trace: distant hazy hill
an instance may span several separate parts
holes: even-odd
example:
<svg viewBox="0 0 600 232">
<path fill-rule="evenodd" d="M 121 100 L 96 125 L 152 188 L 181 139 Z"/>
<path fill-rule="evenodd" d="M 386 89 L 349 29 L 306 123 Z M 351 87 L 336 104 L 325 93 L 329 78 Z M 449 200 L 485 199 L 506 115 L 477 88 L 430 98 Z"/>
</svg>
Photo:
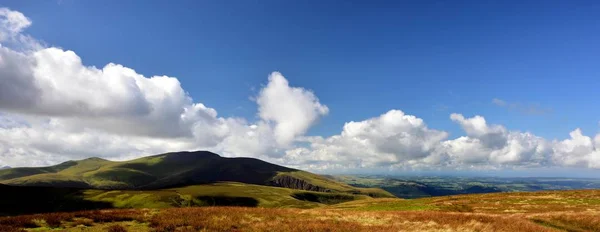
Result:
<svg viewBox="0 0 600 232">
<path fill-rule="evenodd" d="M 8 166 L 2 166 L 4 167 L 0 167 L 0 170 L 4 169 L 8 169 L 12 167 Z"/>
<path fill-rule="evenodd" d="M 389 192 L 375 188 L 358 188 L 318 175 L 273 164 L 253 158 L 226 158 L 207 151 L 197 151 L 195 152 L 175 152 L 140 158 L 133 160 L 120 162 L 110 161 L 99 158 L 92 158 L 76 161 L 68 161 L 54 166 L 30 168 L 13 168 L 0 170 L 0 183 L 19 186 L 41 186 L 87 188 L 108 189 L 155 189 L 221 182 L 236 182 L 322 192 L 338 192 L 367 195 L 375 197 L 393 197 Z"/>
</svg>

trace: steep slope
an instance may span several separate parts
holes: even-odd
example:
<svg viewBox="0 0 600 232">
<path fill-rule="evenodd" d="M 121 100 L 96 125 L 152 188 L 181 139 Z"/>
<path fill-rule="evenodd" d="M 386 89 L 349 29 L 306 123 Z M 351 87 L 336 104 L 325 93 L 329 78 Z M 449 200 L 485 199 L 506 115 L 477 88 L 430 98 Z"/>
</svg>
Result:
<svg viewBox="0 0 600 232">
<path fill-rule="evenodd" d="M 68 161 L 57 165 L 46 167 L 32 167 L 14 168 L 10 168 L 4 169 L 0 171 L 0 181 L 5 180 L 34 175 L 38 174 L 51 173 L 55 173 L 78 164 L 74 161 Z"/>
<path fill-rule="evenodd" d="M 176 152 L 150 156 L 128 161 L 120 162 L 110 161 L 98 158 L 92 158 L 76 161 L 69 161 L 55 166 L 36 168 L 16 168 L 0 170 L 0 183 L 11 185 L 26 186 L 42 186 L 108 189 L 155 189 L 221 182 L 236 182 L 322 192 L 338 192 L 365 195 L 376 197 L 392 197 L 394 196 L 380 189 L 370 189 L 353 187 L 318 175 L 277 165 L 251 158 L 226 158 L 207 151 L 197 151 L 195 152 Z"/>
</svg>

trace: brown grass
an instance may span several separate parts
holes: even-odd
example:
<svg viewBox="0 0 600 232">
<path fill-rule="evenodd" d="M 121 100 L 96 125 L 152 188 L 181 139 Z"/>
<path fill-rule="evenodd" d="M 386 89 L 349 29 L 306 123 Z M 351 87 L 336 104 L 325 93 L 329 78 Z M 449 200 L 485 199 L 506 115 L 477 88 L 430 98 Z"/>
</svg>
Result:
<svg viewBox="0 0 600 232">
<path fill-rule="evenodd" d="M 557 212 L 584 212 L 592 210 L 596 211 L 600 211 L 600 190 L 569 190 L 567 191 L 552 191 L 530 192 L 502 193 L 480 194 L 474 194 L 427 198 L 428 204 L 434 205 L 446 211 L 452 211 L 453 206 L 461 205 L 472 209 L 472 212 L 493 213 L 534 213 Z"/>
<path fill-rule="evenodd" d="M 99 210 L 95 211 L 66 212 L 56 213 L 52 213 L 4 217 L 0 217 L 0 231 L 9 231 L 12 229 L 15 231 L 20 231 L 17 229 L 28 228 L 58 228 L 71 227 L 79 225 L 90 226 L 96 223 L 116 222 L 125 221 L 147 221 L 150 215 L 148 214 L 149 210 Z"/>
<path fill-rule="evenodd" d="M 596 212 L 585 212 L 583 213 L 571 213 L 551 214 L 547 214 L 531 216 L 531 219 L 535 222 L 539 224 L 558 229 L 568 231 L 600 231 L 600 213 Z"/>
<path fill-rule="evenodd" d="M 39 227 L 38 230 L 58 228 L 55 222 L 42 226 L 35 223 L 41 221 L 61 221 L 60 228 L 75 231 L 79 228 L 72 223 L 86 217 L 94 222 L 93 226 L 100 226 L 104 223 L 127 221 L 148 222 L 151 229 L 158 232 L 177 231 L 274 231 L 289 232 L 312 231 L 328 231 L 332 232 L 351 231 L 500 231 L 554 231 L 551 227 L 535 222 L 524 217 L 517 217 L 502 215 L 467 213 L 424 211 L 377 212 L 371 211 L 349 211 L 326 209 L 279 209 L 228 207 L 206 207 L 202 208 L 178 208 L 164 209 L 152 215 L 148 210 L 118 210 L 88 211 L 69 213 L 54 213 L 0 218 L 0 231 L 17 231 L 21 228 Z M 107 231 L 116 232 L 127 231 L 125 227 L 118 225 L 109 226 Z"/>
<path fill-rule="evenodd" d="M 108 226 L 107 231 L 110 232 L 127 232 L 127 229 L 124 227 L 120 225 L 113 225 L 109 227 Z"/>
<path fill-rule="evenodd" d="M 82 231 L 82 228 L 88 228 L 92 231 L 144 231 L 149 230 L 158 232 L 183 231 L 278 231 L 282 232 L 321 231 L 339 232 L 344 231 L 434 231 L 438 232 L 461 231 L 478 231 L 482 232 L 501 231 L 600 231 L 600 191 L 565 191 L 561 192 L 488 194 L 481 194 L 431 198 L 418 200 L 376 199 L 350 202 L 328 207 L 313 209 L 286 209 L 229 207 L 173 208 L 156 210 L 143 209 L 87 211 L 64 213 L 54 213 L 4 217 L 0 217 L 0 231 L 13 232 L 31 228 L 38 230 Z"/>
<path fill-rule="evenodd" d="M 166 209 L 151 219 L 150 226 L 158 231 L 202 230 L 207 231 L 275 231 L 289 232 L 312 231 L 450 231 L 554 231 L 549 228 L 535 223 L 527 219 L 492 215 L 440 212 L 377 212 L 326 210 L 268 209 L 224 207 L 213 207 L 209 208 L 190 208 Z"/>
</svg>

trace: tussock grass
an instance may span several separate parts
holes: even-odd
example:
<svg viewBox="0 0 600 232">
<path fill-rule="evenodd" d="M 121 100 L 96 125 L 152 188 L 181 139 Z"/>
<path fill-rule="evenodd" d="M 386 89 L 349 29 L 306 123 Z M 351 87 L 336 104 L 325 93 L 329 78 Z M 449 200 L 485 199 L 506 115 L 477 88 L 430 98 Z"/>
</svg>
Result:
<svg viewBox="0 0 600 232">
<path fill-rule="evenodd" d="M 41 230 L 45 230 L 71 228 L 75 228 L 80 226 L 91 226 L 96 224 L 94 223 L 104 223 L 115 222 L 132 221 L 145 222 L 153 215 L 151 211 L 139 209 L 141 210 L 103 210 L 91 211 L 69 212 L 53 213 L 26 215 L 5 217 L 0 217 L 0 231 L 12 231 L 19 231 L 19 229 L 34 228 Z"/>
<path fill-rule="evenodd" d="M 9 231 L 17 231 L 22 228 L 34 228 L 39 231 L 55 230 L 70 231 L 105 231 L 112 228 L 116 231 L 132 231 L 130 225 L 145 225 L 144 229 L 152 231 L 272 231 L 290 232 L 311 231 L 468 231 L 516 231 L 554 231 L 552 228 L 538 224 L 526 218 L 520 217 L 465 213 L 412 211 L 387 212 L 359 211 L 346 211 L 326 209 L 279 209 L 236 207 L 192 207 L 188 208 L 169 208 L 154 212 L 141 210 L 123 210 L 95 211 L 19 216 L 0 219 L 0 224 Z M 27 222 L 34 220 L 54 220 L 60 222 L 60 225 L 48 226 L 33 226 Z M 92 226 L 84 226 L 74 225 L 75 218 L 87 218 L 93 221 Z"/>
<path fill-rule="evenodd" d="M 469 194 L 439 197 L 423 198 L 409 200 L 401 199 L 368 199 L 343 203 L 331 206 L 331 208 L 359 210 L 417 210 L 459 212 L 491 213 L 502 214 L 527 213 L 562 212 L 577 212 L 600 211 L 600 190 L 565 190 L 561 191 L 524 192 L 508 193 Z"/>
<path fill-rule="evenodd" d="M 501 231 L 600 231 L 600 190 L 579 190 L 577 191 L 555 191 L 528 193 L 477 194 L 446 197 L 425 198 L 416 200 L 388 199 L 383 198 L 358 200 L 309 209 L 246 207 L 190 207 L 155 209 L 107 210 L 41 214 L 6 217 L 0 217 L 0 231 L 19 231 L 23 229 L 73 231 L 103 231 L 115 225 L 122 226 L 128 231 L 276 231 L 286 232 L 307 231 L 445 231 L 478 231 L 482 232 Z M 196 198 L 183 191 L 177 193 L 192 201 Z M 111 194 L 128 194 L 124 191 L 115 191 Z M 275 188 L 287 191 L 291 189 Z M 214 194 L 222 192 L 215 190 Z"/>
</svg>

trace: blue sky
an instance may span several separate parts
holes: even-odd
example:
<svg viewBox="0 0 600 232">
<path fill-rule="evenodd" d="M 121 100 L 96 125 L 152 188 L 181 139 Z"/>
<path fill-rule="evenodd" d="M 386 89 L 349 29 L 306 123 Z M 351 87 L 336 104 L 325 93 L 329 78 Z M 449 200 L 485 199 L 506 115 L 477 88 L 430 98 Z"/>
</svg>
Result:
<svg viewBox="0 0 600 232">
<path fill-rule="evenodd" d="M 399 109 L 422 118 L 432 127 L 450 131 L 453 136 L 462 135 L 460 128 L 447 119 L 450 112 L 460 112 L 466 115 L 484 115 L 489 122 L 503 124 L 512 129 L 532 132 L 545 137 L 561 139 L 568 137 L 568 132 L 578 127 L 589 133 L 597 133 L 600 111 L 595 99 L 600 81 L 600 15 L 600 5 L 595 1 L 528 1 L 521 3 L 502 1 L 460 1 L 454 2 L 432 1 L 375 1 L 368 3 L 361 1 L 183 1 L 177 4 L 161 1 L 144 4 L 134 1 L 114 1 L 88 2 L 65 0 L 39 2 L 29 1 L 1 3 L 22 12 L 36 23 L 28 32 L 48 43 L 76 51 L 87 65 L 103 66 L 110 62 L 123 64 L 145 75 L 167 75 L 177 77 L 191 96 L 216 109 L 224 116 L 254 117 L 256 110 L 249 98 L 265 81 L 265 75 L 275 70 L 282 72 L 292 84 L 314 90 L 321 101 L 331 107 L 331 113 L 312 129 L 309 134 L 330 135 L 338 133 L 345 122 L 365 119 L 392 109 Z M 552 110 L 544 115 L 530 115 L 504 109 L 491 103 L 493 98 Z"/>
<path fill-rule="evenodd" d="M 221 117 L 241 117 L 251 121 L 260 120 L 257 103 L 253 100 L 268 83 L 267 76 L 274 71 L 280 71 L 291 84 L 312 91 L 329 110 L 305 135 L 329 137 L 340 133 L 345 123 L 376 117 L 394 108 L 420 118 L 431 128 L 449 133 L 450 140 L 467 134 L 460 125 L 449 118 L 451 113 L 459 113 L 468 118 L 478 115 L 484 116 L 488 124 L 499 124 L 511 131 L 530 132 L 549 141 L 568 139 L 570 132 L 578 128 L 591 137 L 600 131 L 600 110 L 597 99 L 600 82 L 600 4 L 596 1 L 302 1 L 180 1 L 175 4 L 167 1 L 0 1 L 0 5 L 21 12 L 33 22 L 25 33 L 49 45 L 76 52 L 86 65 L 100 68 L 111 62 L 124 65 L 145 76 L 164 75 L 177 78 L 193 100 L 217 110 Z"/>
</svg>

